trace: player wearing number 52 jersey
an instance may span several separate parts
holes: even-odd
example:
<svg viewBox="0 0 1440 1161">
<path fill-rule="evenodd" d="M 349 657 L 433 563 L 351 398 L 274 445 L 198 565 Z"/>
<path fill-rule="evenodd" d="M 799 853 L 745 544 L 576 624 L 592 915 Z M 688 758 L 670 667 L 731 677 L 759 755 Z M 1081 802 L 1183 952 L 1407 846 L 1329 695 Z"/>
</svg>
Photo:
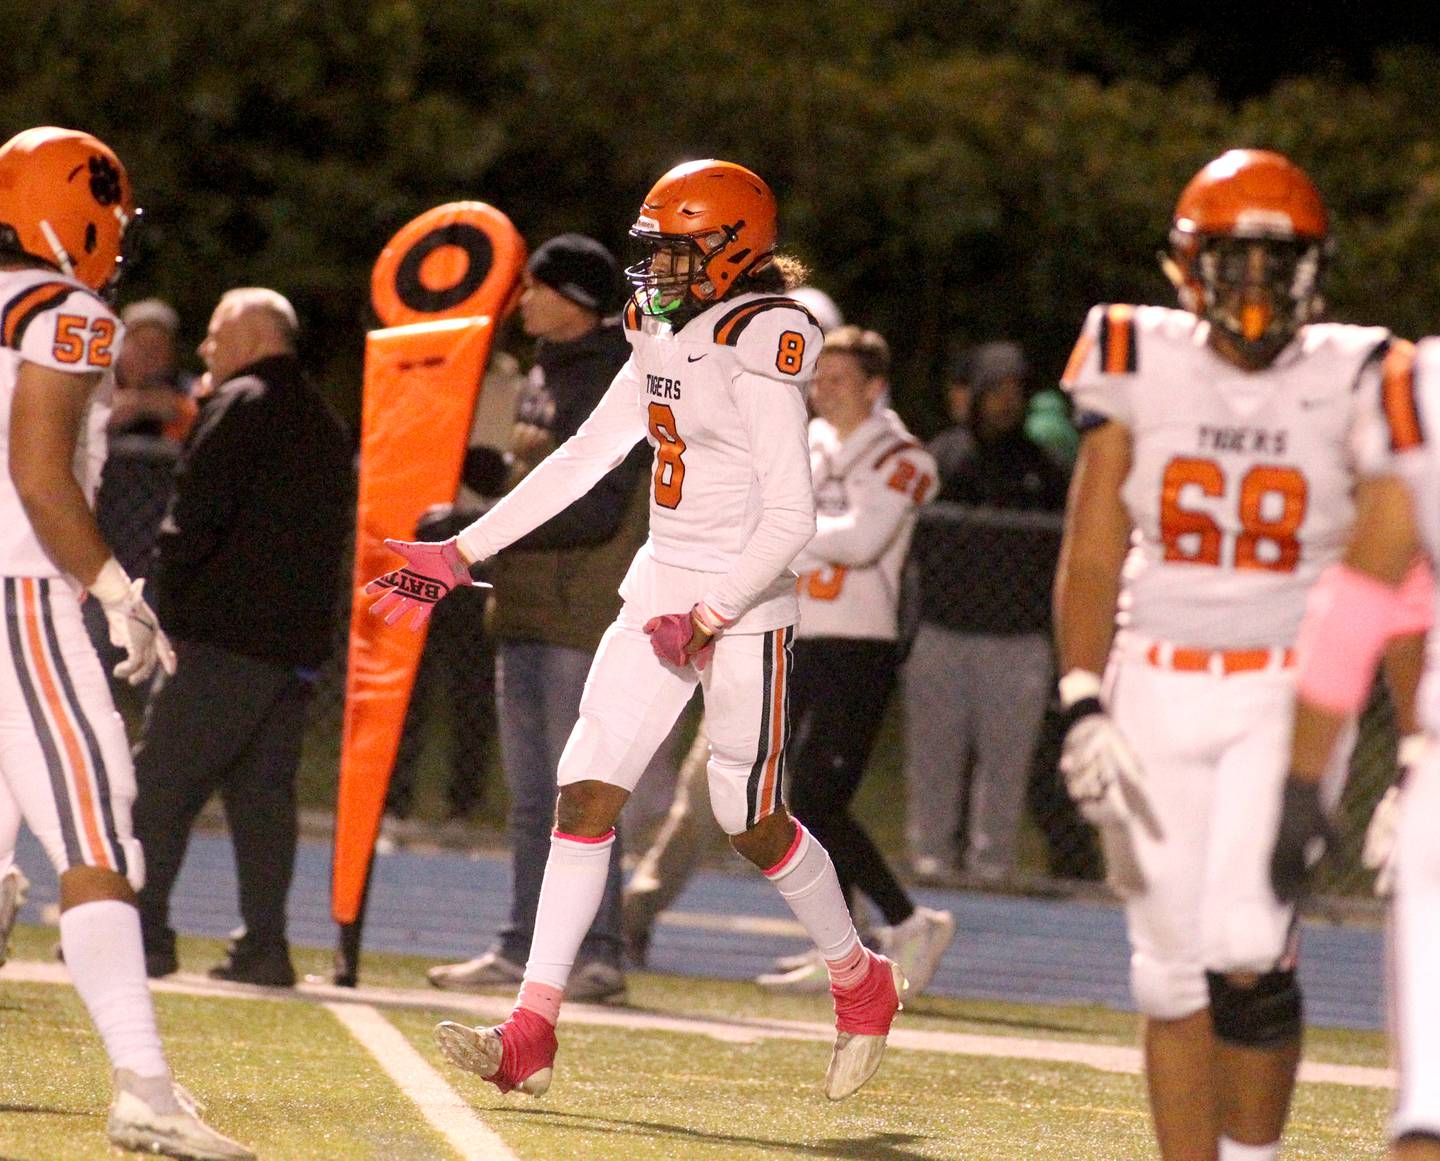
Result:
<svg viewBox="0 0 1440 1161">
<path fill-rule="evenodd" d="M 1070 720 L 1061 763 L 1071 793 L 1101 831 L 1112 881 L 1126 898 L 1134 1003 L 1146 1018 L 1145 1049 L 1153 1118 L 1162 1156 L 1264 1159 L 1277 1155 L 1302 1033 L 1292 907 L 1269 889 L 1268 856 L 1278 818 L 1294 695 L 1294 644 L 1308 589 L 1344 547 L 1358 467 L 1357 403 L 1404 354 L 1386 330 L 1317 322 L 1328 223 L 1320 197 L 1304 173 L 1277 153 L 1235 149 L 1205 166 L 1180 195 L 1165 263 L 1185 310 L 1110 305 L 1092 309 L 1064 378 L 1085 435 L 1071 495 L 1055 593 L 1062 700 Z M 1331 769 L 1330 790 L 1338 795 L 1343 753 Z"/>
<path fill-rule="evenodd" d="M 251 1158 L 250 1151 L 208 1128 L 173 1084 L 159 1039 L 146 981 L 135 891 L 143 881 L 142 855 L 129 822 L 136 786 L 127 740 L 102 667 L 82 623 L 80 601 L 87 589 L 104 610 L 112 641 L 126 653 L 115 672 L 138 685 L 159 666 L 173 673 L 174 656 L 151 611 L 101 538 L 90 507 L 103 458 L 108 402 L 98 398 L 123 336 L 103 294 L 118 276 L 122 239 L 136 213 L 128 177 L 113 151 L 89 134 L 44 126 L 24 131 L 0 147 L 0 447 L 7 470 L 0 477 L 0 587 L 4 608 L 4 643 L 0 647 L 0 846 L 0 899 L 16 873 L 12 860 L 20 819 L 36 834 L 60 879 L 60 940 L 68 971 L 104 1043 L 117 1087 L 106 1130 L 116 1146 L 193 1158 Z"/>
<path fill-rule="evenodd" d="M 837 1012 L 837 1039 L 825 1087 L 832 1100 L 847 1096 L 875 1072 L 905 983 L 898 968 L 860 945 L 829 856 L 780 802 L 797 579 L 788 566 L 816 531 L 803 400 L 822 342 L 820 329 L 800 305 L 783 294 L 787 281 L 774 257 L 777 212 L 771 191 L 755 174 L 733 163 L 700 160 L 676 167 L 651 188 L 632 229 L 647 255 L 626 273 L 637 291 L 623 313 L 633 354 L 584 425 L 502 501 L 453 540 L 440 545 L 391 544 L 409 563 L 370 586 L 384 594 L 374 607 L 392 622 L 412 611 L 419 622 L 452 586 L 469 582 L 466 566 L 498 552 L 581 496 L 643 437 L 654 448 L 649 536 L 622 583 L 623 610 L 601 640 L 582 698 L 579 720 L 560 760 L 557 818 L 526 971 L 515 1011 L 498 1029 L 442 1025 L 437 1034 L 450 1059 L 507 1090 L 541 1093 L 550 1083 L 560 999 L 580 942 L 599 906 L 615 819 L 651 756 L 698 685 L 705 695 L 712 808 L 735 848 L 773 880 L 826 959 Z"/>
</svg>

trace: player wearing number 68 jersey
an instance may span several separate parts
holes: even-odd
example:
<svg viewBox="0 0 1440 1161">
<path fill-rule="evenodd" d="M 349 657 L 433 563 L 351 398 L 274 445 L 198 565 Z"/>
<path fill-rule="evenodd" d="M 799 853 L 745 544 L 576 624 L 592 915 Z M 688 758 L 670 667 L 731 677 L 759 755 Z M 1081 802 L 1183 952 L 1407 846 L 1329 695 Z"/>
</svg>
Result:
<svg viewBox="0 0 1440 1161">
<path fill-rule="evenodd" d="M 904 986 L 900 969 L 861 946 L 827 852 L 786 811 L 781 799 L 793 628 L 798 612 L 791 562 L 815 532 L 804 397 L 822 343 L 821 331 L 804 308 L 783 294 L 788 282 L 775 258 L 776 214 L 773 194 L 758 176 L 733 163 L 700 160 L 671 169 L 648 193 L 632 230 L 646 256 L 626 272 L 637 291 L 623 312 L 633 354 L 584 425 L 502 501 L 452 541 L 438 546 L 397 545 L 410 566 L 376 582 L 376 612 L 423 617 L 448 588 L 469 579 L 464 567 L 499 551 L 579 497 L 643 438 L 654 448 L 649 537 L 620 587 L 625 604 L 596 651 L 575 727 L 559 763 L 557 820 L 520 996 L 512 1019 L 495 1029 L 442 1025 L 437 1034 L 450 1059 L 508 1089 L 539 1093 L 550 1083 L 559 1003 L 580 942 L 598 908 L 617 815 L 644 768 L 698 684 L 705 696 L 712 809 L 735 848 L 773 880 L 826 959 L 837 1008 L 837 1039 L 825 1089 L 833 1100 L 850 1094 L 875 1072 Z M 430 598 L 416 579 L 439 582 L 439 594 Z"/>
<path fill-rule="evenodd" d="M 1268 873 L 1293 711 L 1295 639 L 1309 588 L 1341 552 L 1352 517 L 1359 449 L 1357 403 L 1404 354 L 1385 329 L 1319 322 L 1321 275 L 1328 237 L 1327 211 L 1307 175 L 1279 154 L 1235 149 L 1205 166 L 1180 195 L 1164 264 L 1185 309 L 1108 305 L 1092 309 L 1064 377 L 1085 436 L 1070 500 L 1055 592 L 1061 697 L 1071 721 L 1061 761 L 1071 794 L 1101 831 L 1112 881 L 1126 898 L 1134 1002 L 1146 1019 L 1145 1047 L 1153 1116 L 1162 1156 L 1264 1159 L 1277 1155 L 1302 1032 L 1293 907 L 1272 894 Z M 1339 752 L 1329 771 L 1328 792 L 1338 795 L 1345 754 Z"/>
</svg>

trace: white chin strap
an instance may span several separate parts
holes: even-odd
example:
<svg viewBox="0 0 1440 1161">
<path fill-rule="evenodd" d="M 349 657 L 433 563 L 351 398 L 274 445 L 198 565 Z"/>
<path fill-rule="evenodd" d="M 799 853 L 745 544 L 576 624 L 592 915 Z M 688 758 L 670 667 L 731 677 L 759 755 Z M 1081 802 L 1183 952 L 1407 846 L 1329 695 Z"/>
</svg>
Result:
<svg viewBox="0 0 1440 1161">
<path fill-rule="evenodd" d="M 68 253 L 60 241 L 48 220 L 42 219 L 39 223 L 39 227 L 51 249 L 62 272 L 69 276 L 74 277 L 74 268 Z"/>
</svg>

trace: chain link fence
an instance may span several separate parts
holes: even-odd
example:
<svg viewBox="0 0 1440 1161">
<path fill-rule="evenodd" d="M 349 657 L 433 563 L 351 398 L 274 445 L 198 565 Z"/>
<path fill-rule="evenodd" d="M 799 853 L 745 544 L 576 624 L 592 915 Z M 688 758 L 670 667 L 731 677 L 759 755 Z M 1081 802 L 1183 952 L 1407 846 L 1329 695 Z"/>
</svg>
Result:
<svg viewBox="0 0 1440 1161">
<path fill-rule="evenodd" d="M 477 591 L 440 606 L 417 682 L 391 797 L 392 813 L 418 830 L 462 824 L 466 833 L 503 832 L 506 798 L 494 739 L 493 656 L 483 632 L 483 600 Z M 977 609 L 978 623 L 1002 623 L 1019 609 L 1048 636 L 1048 603 L 1060 533 L 1060 517 L 932 504 L 921 511 L 907 577 L 907 617 L 912 631 L 925 618 L 925 602 L 939 597 Z M 1053 680 L 1047 680 L 1030 762 L 1015 777 L 1023 780 L 1023 809 L 1014 875 L 984 885 L 1029 890 L 1061 889 L 1102 878 L 1094 835 L 1069 802 L 1056 768 L 1062 734 Z M 1395 742 L 1394 715 L 1380 683 L 1363 717 L 1339 816 L 1339 842 L 1323 873 L 1320 906 L 1338 910 L 1368 910 L 1372 876 L 1359 865 L 1359 851 L 1371 810 L 1392 777 Z M 134 437 L 114 442 L 97 502 L 97 517 L 120 562 L 135 576 L 149 574 L 156 535 L 170 495 L 176 449 L 165 441 Z M 318 810 L 334 809 L 344 705 L 344 656 L 349 617 L 349 555 L 343 575 L 337 578 L 336 651 L 316 682 L 300 775 L 301 806 Z M 899 869 L 911 866 L 903 817 L 907 768 L 903 724 L 907 697 L 901 692 L 892 701 L 872 768 L 857 804 L 872 832 Z M 129 686 L 116 682 L 117 703 L 133 730 L 138 728 L 142 706 Z M 961 797 L 961 832 L 974 805 L 966 799 L 966 765 L 957 759 L 955 793 Z M 96 644 L 109 651 L 102 620 L 92 627 Z"/>
</svg>

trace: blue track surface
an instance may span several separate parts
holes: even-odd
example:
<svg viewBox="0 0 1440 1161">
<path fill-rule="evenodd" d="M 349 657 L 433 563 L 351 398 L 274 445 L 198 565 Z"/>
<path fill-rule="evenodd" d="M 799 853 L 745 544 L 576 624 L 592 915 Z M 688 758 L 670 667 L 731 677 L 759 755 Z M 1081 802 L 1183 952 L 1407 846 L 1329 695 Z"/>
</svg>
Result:
<svg viewBox="0 0 1440 1161">
<path fill-rule="evenodd" d="M 916 894 L 925 904 L 953 911 L 959 930 L 929 991 L 938 995 L 1043 1003 L 1092 1002 L 1128 1010 L 1127 959 L 1122 915 L 1117 906 L 923 889 Z M 510 882 L 508 861 L 494 855 L 402 850 L 376 858 L 364 947 L 434 957 L 439 961 L 465 958 L 485 949 L 505 918 Z M 1377 929 L 1313 924 L 1305 924 L 1302 970 L 1309 1021 L 1320 1025 L 1381 1028 L 1382 935 Z M 799 936 L 736 933 L 662 921 L 650 949 L 650 968 L 660 972 L 744 980 L 771 969 L 773 957 L 806 947 Z M 227 837 L 196 833 L 172 901 L 173 922 L 182 933 L 223 937 L 238 925 L 233 864 Z M 749 916 L 788 920 L 790 914 L 772 887 L 757 874 L 702 871 L 678 899 L 676 912 L 712 916 Z M 319 841 L 302 841 L 290 903 L 290 936 L 295 944 L 333 948 L 337 932 L 329 912 L 330 848 Z M 42 906 L 56 900 L 55 878 L 36 842 L 24 833 L 18 859 L 34 884 L 22 921 L 38 923 Z"/>
</svg>

